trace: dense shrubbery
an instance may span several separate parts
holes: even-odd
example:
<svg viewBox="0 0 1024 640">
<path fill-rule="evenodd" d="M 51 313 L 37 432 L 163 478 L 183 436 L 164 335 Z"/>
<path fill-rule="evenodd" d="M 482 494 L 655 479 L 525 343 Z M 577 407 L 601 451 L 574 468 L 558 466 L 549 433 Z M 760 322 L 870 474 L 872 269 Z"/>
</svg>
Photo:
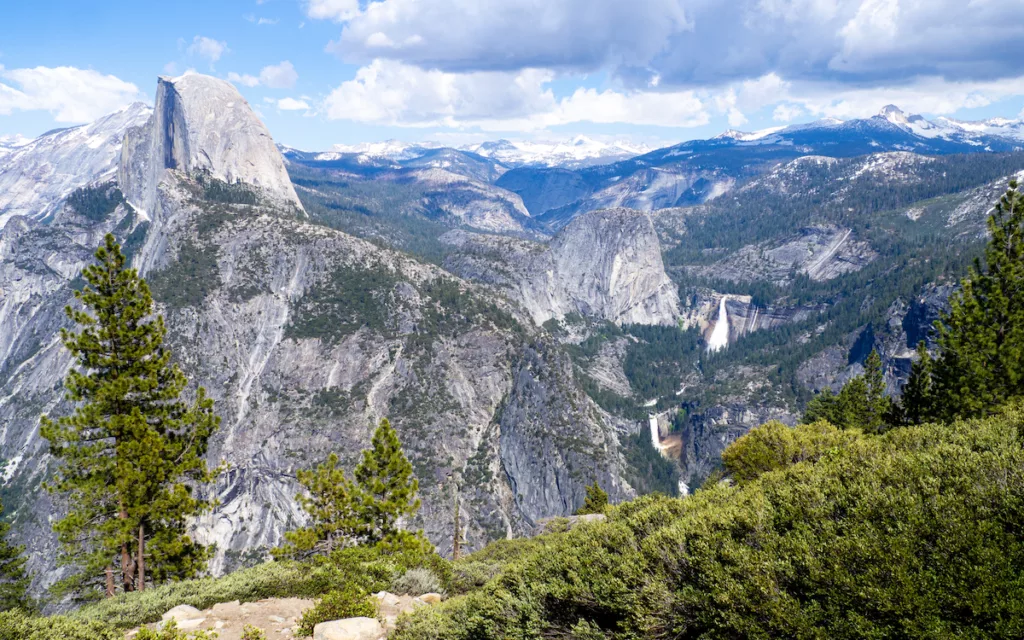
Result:
<svg viewBox="0 0 1024 640">
<path fill-rule="evenodd" d="M 399 640 L 570 637 L 637 638 L 641 637 L 708 638 L 1020 637 L 1024 630 L 1024 585 L 1018 579 L 1024 569 L 1024 412 L 1012 409 L 991 420 L 898 429 L 877 437 L 837 431 L 818 423 L 784 434 L 778 426 L 762 427 L 729 451 L 728 464 L 744 481 L 733 486 L 723 483 L 682 500 L 648 496 L 612 509 L 608 523 L 580 525 L 566 534 L 543 537 L 508 555 L 498 576 L 479 589 L 417 614 L 400 626 Z"/>
<path fill-rule="evenodd" d="M 376 617 L 378 608 L 376 602 L 367 591 L 354 584 L 347 584 L 340 588 L 327 593 L 311 608 L 304 612 L 298 626 L 298 636 L 311 636 L 316 625 L 323 622 L 353 617 Z"/>
</svg>

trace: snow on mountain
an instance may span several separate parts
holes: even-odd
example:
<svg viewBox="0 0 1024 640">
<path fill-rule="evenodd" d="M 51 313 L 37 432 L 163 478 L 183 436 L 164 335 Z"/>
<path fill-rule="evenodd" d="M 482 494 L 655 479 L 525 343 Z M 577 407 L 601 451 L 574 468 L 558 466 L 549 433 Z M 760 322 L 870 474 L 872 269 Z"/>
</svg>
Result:
<svg viewBox="0 0 1024 640">
<path fill-rule="evenodd" d="M 38 220 L 49 217 L 71 192 L 81 187 L 115 178 L 126 130 L 144 123 L 153 111 L 150 107 L 142 103 L 135 103 L 90 124 L 48 132 L 31 141 L 16 139 L 5 143 L 4 150 L 0 152 L 0 229 L 12 216 L 21 215 Z"/>
<path fill-rule="evenodd" d="M 519 166 L 523 165 L 574 168 L 612 163 L 648 153 L 651 149 L 645 145 L 619 141 L 607 143 L 595 140 L 585 136 L 579 136 L 567 141 L 516 141 L 502 140 L 464 146 L 460 148 L 498 161 L 508 165 Z"/>
<path fill-rule="evenodd" d="M 15 135 L 10 135 L 0 136 L 0 159 L 19 148 L 29 144 L 33 140 L 16 133 Z"/>
<path fill-rule="evenodd" d="M 329 151 L 317 154 L 316 160 L 331 161 L 339 159 L 346 155 L 352 155 L 364 157 L 368 159 L 399 161 L 415 159 L 421 156 L 425 151 L 439 148 L 443 146 L 433 142 L 407 143 L 393 139 L 382 142 L 361 143 L 352 145 L 334 144 Z"/>
<path fill-rule="evenodd" d="M 773 127 L 753 132 L 746 132 L 730 129 L 715 137 L 715 139 L 730 139 L 742 142 L 749 142 L 763 139 L 785 129 L 785 126 Z"/>
</svg>

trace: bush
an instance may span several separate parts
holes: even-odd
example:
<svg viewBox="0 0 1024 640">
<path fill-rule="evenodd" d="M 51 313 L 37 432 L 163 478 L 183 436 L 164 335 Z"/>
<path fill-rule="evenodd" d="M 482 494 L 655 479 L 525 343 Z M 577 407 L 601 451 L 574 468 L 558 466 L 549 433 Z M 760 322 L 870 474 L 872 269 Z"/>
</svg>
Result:
<svg viewBox="0 0 1024 640">
<path fill-rule="evenodd" d="M 243 631 L 241 638 L 241 640 L 267 640 L 265 632 L 261 629 L 250 625 L 245 625 Z"/>
<path fill-rule="evenodd" d="M 750 440 L 762 453 L 781 441 L 786 456 L 753 457 L 768 463 L 743 467 L 757 471 L 739 485 L 718 484 L 684 499 L 647 497 L 609 509 L 609 521 L 577 527 L 566 533 L 550 536 L 504 561 L 499 575 L 482 587 L 401 620 L 392 640 L 460 640 L 550 638 L 850 638 L 921 637 L 1020 638 L 1024 633 L 1024 463 L 1024 412 L 1014 409 L 995 419 L 898 429 L 881 436 L 855 436 L 846 444 L 834 444 L 826 427 L 795 432 L 798 441 L 831 444 L 794 455 L 783 432 L 772 426 Z"/>
<path fill-rule="evenodd" d="M 216 640 L 218 633 L 211 631 L 198 631 L 186 632 L 178 629 L 175 622 L 172 620 L 155 630 L 144 627 L 140 629 L 134 640 Z"/>
<path fill-rule="evenodd" d="M 439 593 L 442 589 L 439 578 L 430 570 L 425 568 L 414 568 L 407 571 L 392 583 L 391 589 L 395 594 L 417 596 L 429 593 Z"/>
<path fill-rule="evenodd" d="M 349 584 L 342 588 L 325 594 L 312 608 L 305 611 L 300 619 L 297 629 L 298 636 L 311 636 L 316 625 L 323 622 L 354 617 L 377 617 L 377 601 L 370 596 L 368 592 L 357 586 Z"/>
<path fill-rule="evenodd" d="M 83 621 L 61 616 L 43 617 L 32 616 L 20 611 L 0 612 L 0 640 L 123 640 L 123 634 L 99 621 Z"/>
<path fill-rule="evenodd" d="M 791 428 L 779 422 L 770 422 L 752 430 L 738 439 L 723 452 L 722 457 L 725 468 L 732 478 L 741 482 L 752 480 L 764 473 L 782 468 L 804 461 L 814 461 L 831 451 L 837 451 L 848 446 L 859 437 L 856 432 L 842 431 L 823 420 Z"/>
</svg>

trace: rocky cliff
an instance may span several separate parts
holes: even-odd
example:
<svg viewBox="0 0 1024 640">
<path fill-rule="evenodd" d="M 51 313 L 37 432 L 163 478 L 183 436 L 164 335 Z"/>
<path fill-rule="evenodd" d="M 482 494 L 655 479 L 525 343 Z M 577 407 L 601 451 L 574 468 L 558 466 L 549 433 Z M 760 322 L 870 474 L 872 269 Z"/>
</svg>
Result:
<svg viewBox="0 0 1024 640">
<path fill-rule="evenodd" d="M 525 308 L 537 324 L 572 313 L 622 324 L 674 324 L 679 314 L 677 289 L 665 272 L 657 236 L 649 218 L 643 213 L 626 209 L 594 211 L 580 216 L 558 233 L 547 246 L 533 242 L 457 231 L 447 234 L 444 239 L 459 249 L 446 260 L 446 267 L 458 274 L 498 286 L 506 291 Z"/>
<path fill-rule="evenodd" d="M 225 81 L 197 74 L 189 74 L 176 78 L 161 77 L 158 81 L 155 106 L 148 123 L 129 131 L 124 141 L 118 178 L 123 192 L 130 203 L 144 215 L 153 209 L 157 197 L 156 188 L 166 170 L 177 170 L 188 174 L 203 173 L 229 184 L 244 183 L 259 189 L 264 198 L 277 204 L 303 209 L 286 171 L 283 159 L 268 131 L 233 85 Z"/>
<path fill-rule="evenodd" d="M 194 385 L 203 385 L 214 399 L 223 424 L 211 447 L 210 460 L 226 460 L 232 467 L 213 487 L 221 506 L 196 524 L 196 536 L 218 546 L 213 569 L 219 572 L 259 559 L 303 518 L 295 502 L 295 470 L 315 465 L 334 450 L 351 466 L 369 441 L 375 420 L 388 416 L 398 430 L 420 482 L 423 507 L 415 522 L 445 553 L 452 537 L 452 502 L 457 486 L 470 549 L 511 533 L 531 531 L 541 518 L 569 514 L 582 502 L 586 485 L 597 479 L 616 499 L 634 496 L 620 442 L 638 426 L 605 413 L 580 388 L 569 356 L 505 298 L 435 267 L 296 217 L 291 187 L 280 183 L 278 151 L 246 165 L 246 155 L 262 148 L 262 128 L 242 102 L 228 108 L 220 82 L 191 76 L 160 82 L 157 111 L 147 124 L 130 132 L 121 154 L 120 185 L 141 210 L 121 201 L 114 185 L 96 186 L 112 205 L 100 215 L 84 216 L 65 203 L 47 224 L 16 215 L 0 233 L 0 450 L 5 504 L 11 509 L 18 539 L 27 544 L 39 587 L 57 578 L 51 520 L 60 510 L 39 487 L 51 463 L 38 432 L 39 414 L 67 412 L 60 384 L 71 363 L 57 336 L 77 277 L 104 233 L 114 231 L 148 280 L 167 322 L 170 346 Z M 240 187 L 210 192 L 210 184 Z"/>
</svg>

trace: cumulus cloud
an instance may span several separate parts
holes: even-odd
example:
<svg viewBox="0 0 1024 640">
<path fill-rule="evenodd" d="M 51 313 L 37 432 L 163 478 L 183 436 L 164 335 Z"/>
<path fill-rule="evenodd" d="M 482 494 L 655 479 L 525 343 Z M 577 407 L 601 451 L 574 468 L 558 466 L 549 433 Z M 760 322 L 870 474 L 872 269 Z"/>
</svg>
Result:
<svg viewBox="0 0 1024 640">
<path fill-rule="evenodd" d="M 342 84 L 327 97 L 324 106 L 328 118 L 387 125 L 422 127 L 475 127 L 486 130 L 528 131 L 577 122 L 646 124 L 666 126 L 694 126 L 707 123 L 708 117 L 700 100 L 691 91 L 666 93 L 605 91 L 580 88 L 567 97 L 557 99 L 549 86 L 556 76 L 549 70 L 526 69 L 514 72 L 495 71 L 460 73 L 427 70 L 386 60 L 376 60 L 358 71 L 355 78 Z"/>
<path fill-rule="evenodd" d="M 309 17 L 344 21 L 340 36 L 328 48 L 346 59 L 365 62 L 378 57 L 451 72 L 537 68 L 583 72 L 603 70 L 635 87 L 648 86 L 656 77 L 659 85 L 706 87 L 775 73 L 788 80 L 868 82 L 888 82 L 935 75 L 951 80 L 1000 78 L 1015 75 L 1024 52 L 1024 22 L 1020 18 L 1020 0 L 735 0 L 726 8 L 710 0 L 645 0 L 642 10 L 622 0 L 379 0 L 359 9 L 357 0 L 312 0 L 307 7 Z"/>
<path fill-rule="evenodd" d="M 294 67 L 290 61 L 286 60 L 276 65 L 265 66 L 261 71 L 259 78 L 260 83 L 269 88 L 277 88 L 281 89 L 294 87 L 298 79 L 298 75 Z"/>
<path fill-rule="evenodd" d="M 207 59 L 211 65 L 219 60 L 229 49 L 226 42 L 220 41 L 208 37 L 196 35 L 186 51 L 190 55 L 198 56 Z"/>
<path fill-rule="evenodd" d="M 230 82 L 247 87 L 263 86 L 276 89 L 285 89 L 294 87 L 298 79 L 298 75 L 291 62 L 286 60 L 276 65 L 264 66 L 258 77 L 248 74 L 229 73 L 227 78 Z"/>
<path fill-rule="evenodd" d="M 311 18 L 316 19 L 326 19 L 338 21 L 348 20 L 360 14 L 359 0 L 309 0 L 306 6 L 307 15 Z"/>
<path fill-rule="evenodd" d="M 310 106 L 306 101 L 289 97 L 287 97 L 277 101 L 277 107 L 282 110 L 290 111 L 305 110 L 309 110 Z"/>
<path fill-rule="evenodd" d="M 0 115 L 7 115 L 20 110 L 41 110 L 50 112 L 56 121 L 62 123 L 79 123 L 92 121 L 144 97 L 136 86 L 111 75 L 105 75 L 93 70 L 85 70 L 72 67 L 39 67 L 7 70 L 0 64 Z"/>
</svg>

